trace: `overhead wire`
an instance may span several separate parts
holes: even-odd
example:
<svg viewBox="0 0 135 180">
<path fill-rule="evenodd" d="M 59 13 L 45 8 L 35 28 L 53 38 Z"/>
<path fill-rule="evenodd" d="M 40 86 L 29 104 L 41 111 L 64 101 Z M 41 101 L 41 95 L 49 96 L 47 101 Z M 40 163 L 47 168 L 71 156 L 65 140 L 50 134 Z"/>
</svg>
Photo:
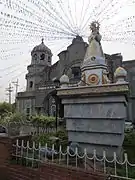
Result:
<svg viewBox="0 0 135 180">
<path fill-rule="evenodd" d="M 19 0 L 6 1 L 2 0 L 1 3 L 2 7 L 0 11 L 0 45 L 2 48 L 0 51 L 0 58 L 2 62 L 9 60 L 16 59 L 25 55 L 29 53 L 35 45 L 41 42 L 41 38 L 44 37 L 45 43 L 52 49 L 54 54 L 61 50 L 69 44 L 76 35 L 80 34 L 78 35 L 85 37 L 90 36 L 86 31 L 89 24 L 93 19 L 97 20 L 101 23 L 101 27 L 103 38 L 103 40 L 110 41 L 126 42 L 127 43 L 135 44 L 134 28 L 133 24 L 135 19 L 134 16 L 118 21 L 115 23 L 111 23 L 110 19 L 117 16 L 119 14 L 119 10 L 126 6 L 127 3 L 132 5 L 132 2 L 126 2 L 124 6 L 121 1 L 115 0 L 112 1 L 108 0 L 100 0 L 95 2 L 92 0 L 83 1 L 85 0 L 80 0 L 82 6 L 80 9 L 80 13 L 78 17 L 78 3 L 73 0 L 67 0 L 66 2 L 62 0 L 26 0 L 27 1 Z M 9 66 L 9 69 L 2 71 L 5 72 L 9 70 L 11 73 L 13 68 Z M 25 47 L 28 50 L 24 50 Z"/>
<path fill-rule="evenodd" d="M 84 12 L 85 12 L 84 15 L 82 10 L 81 15 L 80 23 L 79 28 L 80 30 L 81 28 L 81 27 L 84 21 L 86 14 L 87 16 L 88 8 L 89 10 L 91 0 L 89 0 L 87 6 L 86 4 L 86 8 Z M 83 7 L 84 5 L 84 0 L 83 1 Z"/>
</svg>

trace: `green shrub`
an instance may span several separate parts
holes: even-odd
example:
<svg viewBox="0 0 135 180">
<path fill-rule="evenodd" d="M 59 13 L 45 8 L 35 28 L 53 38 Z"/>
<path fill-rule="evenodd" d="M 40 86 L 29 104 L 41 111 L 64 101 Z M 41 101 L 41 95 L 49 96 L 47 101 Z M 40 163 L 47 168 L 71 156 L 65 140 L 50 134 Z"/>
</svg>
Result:
<svg viewBox="0 0 135 180">
<path fill-rule="evenodd" d="M 62 145 L 63 147 L 67 147 L 68 143 L 68 136 L 67 131 L 63 130 L 59 130 L 61 131 L 56 132 L 56 137 L 60 138 L 59 139 L 59 145 Z"/>
<path fill-rule="evenodd" d="M 123 145 L 123 148 L 126 154 L 127 153 L 128 154 L 128 158 L 129 162 L 135 164 L 135 132 L 127 132 L 129 133 L 125 133 L 125 137 Z"/>
<path fill-rule="evenodd" d="M 125 137 L 124 141 L 123 146 L 135 146 L 135 132 L 128 132 L 130 133 L 125 133 Z"/>
<path fill-rule="evenodd" d="M 55 124 L 55 117 L 50 116 L 50 117 L 42 115 L 34 115 L 36 116 L 32 116 L 30 119 L 30 121 L 34 124 L 32 125 L 38 126 L 42 126 L 40 127 L 45 126 L 53 127 Z"/>
<path fill-rule="evenodd" d="M 10 122 L 24 122 L 26 119 L 24 115 L 20 113 L 17 112 L 10 115 Z"/>
<path fill-rule="evenodd" d="M 36 142 L 37 146 L 40 142 L 41 144 L 41 146 L 45 146 L 46 142 L 49 148 L 50 147 L 54 144 L 56 149 L 57 148 L 58 149 L 61 144 L 64 149 L 67 147 L 68 143 L 68 139 L 67 132 L 64 130 L 60 130 L 60 131 L 53 133 L 49 133 L 40 135 L 33 137 L 33 138 L 32 140 Z M 55 141 L 55 138 L 54 139 L 54 140 L 49 139 L 52 137 L 54 137 L 58 138 L 59 139 Z"/>
</svg>

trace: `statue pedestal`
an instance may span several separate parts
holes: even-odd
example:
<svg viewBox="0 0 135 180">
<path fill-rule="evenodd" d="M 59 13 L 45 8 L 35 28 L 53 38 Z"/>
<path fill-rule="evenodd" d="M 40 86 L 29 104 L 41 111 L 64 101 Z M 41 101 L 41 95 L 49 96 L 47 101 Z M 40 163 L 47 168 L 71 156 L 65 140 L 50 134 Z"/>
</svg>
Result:
<svg viewBox="0 0 135 180">
<path fill-rule="evenodd" d="M 66 120 L 66 128 L 68 132 L 68 137 L 69 141 L 75 142 L 79 143 L 82 149 L 86 148 L 88 153 L 93 154 L 93 150 L 96 150 L 97 154 L 102 156 L 105 149 L 107 156 L 111 157 L 115 151 L 119 156 L 124 138 L 124 132 L 125 120 L 127 117 L 127 103 L 126 96 L 128 92 L 128 84 L 126 83 L 124 84 L 113 84 L 98 86 L 93 86 L 77 87 L 65 89 L 61 88 L 57 90 L 57 94 L 62 100 L 62 104 L 64 104 L 64 117 Z"/>
</svg>

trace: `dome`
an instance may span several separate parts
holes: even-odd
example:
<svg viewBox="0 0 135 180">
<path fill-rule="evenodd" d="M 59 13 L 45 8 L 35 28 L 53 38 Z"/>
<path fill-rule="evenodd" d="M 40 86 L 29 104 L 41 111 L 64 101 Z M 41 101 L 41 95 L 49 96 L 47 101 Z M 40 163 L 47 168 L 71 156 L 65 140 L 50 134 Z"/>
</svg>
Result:
<svg viewBox="0 0 135 180">
<path fill-rule="evenodd" d="M 68 84 L 69 82 L 69 77 L 68 76 L 64 74 L 64 75 L 61 76 L 60 80 L 60 84 Z"/>
<path fill-rule="evenodd" d="M 127 71 L 122 67 L 118 67 L 115 72 L 114 74 L 116 78 L 121 77 L 126 77 L 127 75 Z"/>
<path fill-rule="evenodd" d="M 41 44 L 34 47 L 31 53 L 38 52 L 46 52 L 46 51 L 50 54 L 52 54 L 50 49 L 44 44 L 44 40 L 43 38 Z"/>
</svg>

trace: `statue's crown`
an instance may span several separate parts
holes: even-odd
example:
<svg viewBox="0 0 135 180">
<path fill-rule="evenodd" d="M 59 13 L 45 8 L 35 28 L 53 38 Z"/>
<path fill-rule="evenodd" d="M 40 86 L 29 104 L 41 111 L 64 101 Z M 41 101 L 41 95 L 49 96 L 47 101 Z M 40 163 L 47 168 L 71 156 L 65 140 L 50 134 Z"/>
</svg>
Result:
<svg viewBox="0 0 135 180">
<path fill-rule="evenodd" d="M 94 21 L 90 24 L 90 28 L 92 31 L 99 30 L 100 26 L 99 22 L 98 21 Z"/>
</svg>

